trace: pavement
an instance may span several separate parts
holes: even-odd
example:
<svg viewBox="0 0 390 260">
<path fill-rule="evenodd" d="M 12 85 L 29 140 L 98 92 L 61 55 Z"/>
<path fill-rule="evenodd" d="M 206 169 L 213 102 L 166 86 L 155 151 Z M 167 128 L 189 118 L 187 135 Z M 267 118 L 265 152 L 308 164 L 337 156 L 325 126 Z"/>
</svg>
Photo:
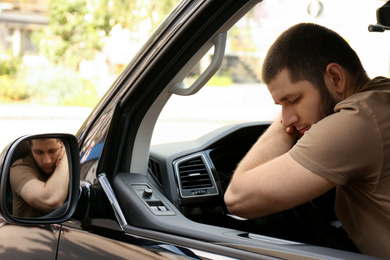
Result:
<svg viewBox="0 0 390 260">
<path fill-rule="evenodd" d="M 280 108 L 275 106 L 266 88 L 261 85 L 240 85 L 231 87 L 206 87 L 193 96 L 172 96 L 170 100 L 162 112 L 155 128 L 155 133 L 152 139 L 153 144 L 194 139 L 210 131 L 225 125 L 241 122 L 264 120 L 270 121 L 275 118 Z M 44 106 L 37 104 L 0 104 L 0 151 L 9 143 L 22 135 L 41 133 L 67 133 L 76 134 L 79 129 L 92 110 L 92 108 L 78 107 L 66 107 Z"/>
<path fill-rule="evenodd" d="M 67 133 L 76 134 L 79 128 L 92 110 L 92 108 L 76 107 L 66 107 L 46 106 L 30 104 L 11 104 L 7 105 L 0 105 L 0 151 L 9 143 L 19 137 L 27 134 L 50 133 Z"/>
</svg>

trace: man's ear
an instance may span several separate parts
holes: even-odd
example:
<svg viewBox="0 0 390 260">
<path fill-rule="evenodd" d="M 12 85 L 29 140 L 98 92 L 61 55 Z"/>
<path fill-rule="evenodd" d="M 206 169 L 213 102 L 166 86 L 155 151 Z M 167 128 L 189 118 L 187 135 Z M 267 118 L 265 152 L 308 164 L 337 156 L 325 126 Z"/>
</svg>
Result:
<svg viewBox="0 0 390 260">
<path fill-rule="evenodd" d="M 331 63 L 327 65 L 325 73 L 326 80 L 325 81 L 330 89 L 330 91 L 337 95 L 342 96 L 344 96 L 346 91 L 346 87 L 347 83 L 346 74 L 344 70 L 339 64 L 335 63 Z"/>
</svg>

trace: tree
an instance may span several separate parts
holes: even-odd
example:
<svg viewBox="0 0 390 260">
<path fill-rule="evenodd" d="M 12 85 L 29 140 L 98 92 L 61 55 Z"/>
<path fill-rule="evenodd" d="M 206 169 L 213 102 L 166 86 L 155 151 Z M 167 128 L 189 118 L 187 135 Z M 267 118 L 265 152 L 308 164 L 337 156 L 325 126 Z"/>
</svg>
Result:
<svg viewBox="0 0 390 260">
<path fill-rule="evenodd" d="M 127 28 L 131 31 L 137 31 L 141 28 L 138 26 L 144 22 L 150 23 L 150 29 L 153 30 L 166 16 L 178 2 L 178 0 L 103 0 L 102 3 L 107 9 L 104 11 L 108 11 L 111 13 L 111 17 L 113 24 L 120 24 L 123 28 Z M 100 9 L 103 10 L 104 8 Z"/>
<path fill-rule="evenodd" d="M 123 28 L 127 28 L 132 32 L 139 32 L 141 28 L 140 24 L 148 24 L 149 33 L 157 26 L 178 1 L 176 0 L 69 0 L 65 1 L 61 0 L 52 0 L 49 7 L 48 14 L 48 20 L 49 26 L 39 33 L 34 35 L 34 39 L 43 54 L 51 61 L 56 64 L 61 64 L 68 67 L 77 68 L 81 60 L 85 59 L 89 60 L 93 59 L 98 52 L 101 51 L 104 45 L 104 38 L 108 36 L 113 26 L 119 24 Z M 146 26 L 142 26 L 143 31 Z"/>
<path fill-rule="evenodd" d="M 82 59 L 92 59 L 97 51 L 101 50 L 103 46 L 101 39 L 101 32 L 105 32 L 104 28 L 96 24 L 92 17 L 90 6 L 86 0 L 76 0 L 70 1 L 52 0 L 49 6 L 48 15 L 48 20 L 49 26 L 39 33 L 34 35 L 34 39 L 38 44 L 40 51 L 51 61 L 56 64 L 61 64 L 70 67 L 76 68 Z"/>
</svg>

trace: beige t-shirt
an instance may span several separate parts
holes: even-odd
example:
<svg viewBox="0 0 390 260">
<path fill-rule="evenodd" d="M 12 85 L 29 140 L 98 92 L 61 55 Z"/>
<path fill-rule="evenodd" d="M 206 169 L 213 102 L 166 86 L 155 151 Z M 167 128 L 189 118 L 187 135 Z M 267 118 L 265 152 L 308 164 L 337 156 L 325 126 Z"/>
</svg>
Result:
<svg viewBox="0 0 390 260">
<path fill-rule="evenodd" d="M 358 93 L 353 95 L 342 101 L 335 106 L 335 113 L 325 118 L 312 126 L 290 151 L 289 154 L 300 164 L 306 168 L 338 184 L 336 194 L 335 211 L 343 226 L 361 252 L 366 254 L 390 258 L 390 249 L 388 245 L 390 240 L 390 79 L 380 77 L 372 80 Z"/>
<path fill-rule="evenodd" d="M 48 214 L 43 211 L 32 207 L 20 196 L 20 192 L 24 186 L 27 182 L 33 179 L 37 179 L 42 181 L 46 181 L 36 166 L 30 153 L 26 158 L 15 161 L 11 167 L 10 172 L 10 183 L 12 188 L 13 202 L 13 215 L 21 217 L 39 217 Z"/>
</svg>

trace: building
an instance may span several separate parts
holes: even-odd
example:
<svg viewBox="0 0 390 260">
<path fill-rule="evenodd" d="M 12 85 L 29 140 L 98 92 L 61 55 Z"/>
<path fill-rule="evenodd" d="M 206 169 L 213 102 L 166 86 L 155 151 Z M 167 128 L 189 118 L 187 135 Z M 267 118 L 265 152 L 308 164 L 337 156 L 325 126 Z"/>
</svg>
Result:
<svg viewBox="0 0 390 260">
<path fill-rule="evenodd" d="M 47 20 L 46 15 L 50 0 L 20 0 L 18 1 L 4 1 L 0 2 L 0 53 L 11 51 L 14 56 L 34 55 L 38 55 L 38 49 L 31 41 L 31 36 L 32 32 L 38 30 L 47 25 Z"/>
</svg>

